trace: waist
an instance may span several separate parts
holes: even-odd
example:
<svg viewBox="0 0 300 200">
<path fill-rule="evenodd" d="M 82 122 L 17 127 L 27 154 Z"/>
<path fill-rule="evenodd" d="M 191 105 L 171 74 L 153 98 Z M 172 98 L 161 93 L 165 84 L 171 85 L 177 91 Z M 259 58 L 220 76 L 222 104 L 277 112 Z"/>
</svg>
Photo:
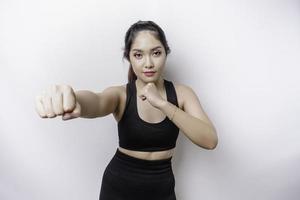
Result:
<svg viewBox="0 0 300 200">
<path fill-rule="evenodd" d="M 155 180 L 169 179 L 173 176 L 172 165 L 172 157 L 166 159 L 154 160 L 146 160 L 133 157 L 123 153 L 117 148 L 115 154 L 109 163 L 106 169 L 108 171 L 115 176 L 122 179 L 123 178 L 127 179 L 142 180 L 148 179 L 152 181 Z"/>
<path fill-rule="evenodd" d="M 127 155 L 136 158 L 146 160 L 151 160 L 153 161 L 158 160 L 171 159 L 174 153 L 174 148 L 172 149 L 161 151 L 149 152 L 139 151 L 131 150 L 120 147 L 118 147 L 118 150 Z"/>
</svg>

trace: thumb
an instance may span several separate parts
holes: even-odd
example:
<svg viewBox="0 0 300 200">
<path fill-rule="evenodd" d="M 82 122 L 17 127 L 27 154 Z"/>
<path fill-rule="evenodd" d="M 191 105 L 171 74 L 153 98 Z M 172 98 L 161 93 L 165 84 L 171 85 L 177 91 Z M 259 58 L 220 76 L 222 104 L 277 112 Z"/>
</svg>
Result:
<svg viewBox="0 0 300 200">
<path fill-rule="evenodd" d="M 67 112 L 62 115 L 62 120 L 67 120 L 80 117 L 81 113 L 81 107 L 79 103 L 78 102 L 77 100 L 75 108 L 72 112 Z"/>
</svg>

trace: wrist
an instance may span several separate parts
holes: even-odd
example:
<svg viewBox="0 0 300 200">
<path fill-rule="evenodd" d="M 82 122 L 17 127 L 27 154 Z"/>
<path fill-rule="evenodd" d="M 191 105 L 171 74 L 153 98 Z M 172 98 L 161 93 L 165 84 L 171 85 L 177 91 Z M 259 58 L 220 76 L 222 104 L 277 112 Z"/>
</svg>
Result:
<svg viewBox="0 0 300 200">
<path fill-rule="evenodd" d="M 163 100 L 158 104 L 158 108 L 161 110 L 165 107 L 167 107 L 165 106 L 169 103 L 167 102 L 169 101 Z"/>
<path fill-rule="evenodd" d="M 167 101 L 165 101 L 161 103 L 160 109 L 163 113 L 167 115 L 168 118 L 172 121 L 173 121 L 173 119 L 177 110 L 178 110 L 178 107 Z"/>
</svg>

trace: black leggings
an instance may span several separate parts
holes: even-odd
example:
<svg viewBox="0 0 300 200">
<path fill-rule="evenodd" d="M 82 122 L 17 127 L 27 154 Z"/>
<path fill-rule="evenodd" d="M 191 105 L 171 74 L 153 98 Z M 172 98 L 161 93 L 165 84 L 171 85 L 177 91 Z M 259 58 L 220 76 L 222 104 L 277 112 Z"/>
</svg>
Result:
<svg viewBox="0 0 300 200">
<path fill-rule="evenodd" d="M 148 160 L 136 158 L 128 155 L 122 152 L 117 148 L 115 155 L 113 157 L 107 166 L 103 174 L 99 200 L 176 200 L 175 190 L 175 180 L 172 168 L 171 161 L 172 157 L 166 159 L 154 160 Z"/>
</svg>

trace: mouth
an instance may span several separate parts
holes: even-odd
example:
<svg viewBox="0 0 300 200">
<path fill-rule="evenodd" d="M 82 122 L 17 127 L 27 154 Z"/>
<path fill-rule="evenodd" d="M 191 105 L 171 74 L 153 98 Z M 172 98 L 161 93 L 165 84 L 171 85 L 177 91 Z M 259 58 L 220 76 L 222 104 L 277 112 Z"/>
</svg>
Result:
<svg viewBox="0 0 300 200">
<path fill-rule="evenodd" d="M 148 71 L 143 73 L 148 77 L 150 77 L 154 75 L 155 73 L 155 71 Z"/>
</svg>

